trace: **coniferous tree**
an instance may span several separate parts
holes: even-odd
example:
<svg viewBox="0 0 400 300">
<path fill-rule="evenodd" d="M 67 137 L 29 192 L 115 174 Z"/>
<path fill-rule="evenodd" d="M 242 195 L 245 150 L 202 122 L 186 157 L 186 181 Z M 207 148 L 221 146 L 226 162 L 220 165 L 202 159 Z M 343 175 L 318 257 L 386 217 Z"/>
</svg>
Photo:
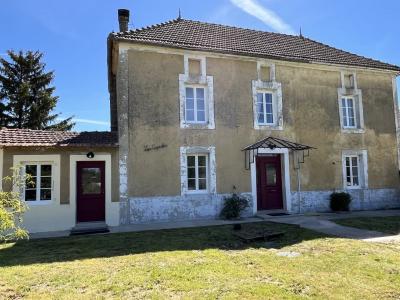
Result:
<svg viewBox="0 0 400 300">
<path fill-rule="evenodd" d="M 45 64 L 42 62 L 43 54 L 37 51 L 28 51 L 25 53 L 20 50 L 17 54 L 13 51 L 7 51 L 9 60 L 0 57 L 0 125 L 12 128 L 25 128 L 45 130 L 71 130 L 74 125 L 72 121 L 72 117 L 59 121 L 60 114 L 52 113 L 58 101 L 58 96 L 54 96 L 55 87 L 50 85 L 55 76 L 53 71 L 45 72 Z"/>
</svg>

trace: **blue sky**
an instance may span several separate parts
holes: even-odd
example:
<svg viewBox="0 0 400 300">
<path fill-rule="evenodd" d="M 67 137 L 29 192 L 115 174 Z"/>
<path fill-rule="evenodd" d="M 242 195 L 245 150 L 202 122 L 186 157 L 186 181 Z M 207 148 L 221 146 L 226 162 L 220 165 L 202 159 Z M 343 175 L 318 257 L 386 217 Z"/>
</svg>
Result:
<svg viewBox="0 0 400 300">
<path fill-rule="evenodd" d="M 177 17 L 179 7 L 184 18 L 277 32 L 298 33 L 300 26 L 304 35 L 312 39 L 361 55 L 400 65 L 400 27 L 398 23 L 398 13 L 400 9 L 400 0 L 376 0 L 337 0 L 333 1 L 311 0 L 207 0 L 198 1 L 178 0 L 159 1 L 153 0 L 56 0 L 2 0 L 0 11 L 0 55 L 4 55 L 7 49 L 21 50 L 38 50 L 44 52 L 48 70 L 55 70 L 56 95 L 61 96 L 56 110 L 66 117 L 73 115 L 77 120 L 76 130 L 109 130 L 109 109 L 107 84 L 106 39 L 109 32 L 118 30 L 117 15 L 117 8 L 126 8 L 131 10 L 131 29 L 165 21 Z"/>
</svg>

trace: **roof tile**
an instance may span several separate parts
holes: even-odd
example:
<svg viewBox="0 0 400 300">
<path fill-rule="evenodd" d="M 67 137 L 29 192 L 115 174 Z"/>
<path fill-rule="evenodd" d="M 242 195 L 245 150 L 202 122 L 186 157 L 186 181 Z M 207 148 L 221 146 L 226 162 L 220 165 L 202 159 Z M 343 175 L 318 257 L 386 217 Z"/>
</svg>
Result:
<svg viewBox="0 0 400 300">
<path fill-rule="evenodd" d="M 96 131 L 90 132 L 53 131 L 24 129 L 12 129 L 4 128 L 0 130 L 0 146 L 65 146 L 82 147 L 86 146 L 113 147 L 118 146 L 118 137 L 116 132 L 100 132 Z"/>
<path fill-rule="evenodd" d="M 179 18 L 170 21 L 130 31 L 114 33 L 111 35 L 114 39 L 124 41 L 130 41 L 147 44 L 170 47 L 197 50 L 210 51 L 234 54 L 272 58 L 286 60 L 293 60 L 301 62 L 308 62 L 323 63 L 363 67 L 399 71 L 400 73 L 400 67 L 354 54 L 299 36 L 253 30 L 223 25 L 207 23 Z"/>
</svg>

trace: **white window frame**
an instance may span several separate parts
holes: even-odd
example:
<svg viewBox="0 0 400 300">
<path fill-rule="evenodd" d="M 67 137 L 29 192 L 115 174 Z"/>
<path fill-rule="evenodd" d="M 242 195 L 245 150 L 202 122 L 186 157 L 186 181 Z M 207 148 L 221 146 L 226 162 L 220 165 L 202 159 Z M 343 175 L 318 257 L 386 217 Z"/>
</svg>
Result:
<svg viewBox="0 0 400 300">
<path fill-rule="evenodd" d="M 184 73 L 179 75 L 179 84 L 180 118 L 180 128 L 185 129 L 185 128 L 194 129 L 215 129 L 214 110 L 213 78 L 213 76 L 206 76 L 206 57 L 197 55 L 185 54 L 184 57 Z M 193 87 L 191 86 L 203 87 L 205 94 L 205 116 L 206 122 L 198 122 L 186 121 L 186 87 Z M 191 59 L 200 61 L 201 72 L 200 76 L 191 77 L 189 74 L 189 60 Z"/>
<path fill-rule="evenodd" d="M 215 148 L 214 146 L 204 147 L 200 146 L 194 147 L 180 147 L 180 156 L 181 170 L 180 174 L 181 178 L 181 196 L 190 195 L 195 195 L 216 194 L 216 169 Z M 207 162 L 207 190 L 188 190 L 188 181 L 187 158 L 189 155 L 205 155 Z M 195 172 L 198 172 L 197 167 Z M 199 177 L 196 175 L 197 179 Z M 197 188 L 197 182 L 196 185 Z"/>
<path fill-rule="evenodd" d="M 259 122 L 258 117 L 259 112 L 257 110 L 257 121 L 258 125 L 264 126 L 265 125 L 274 125 L 275 123 L 275 119 L 276 115 L 275 110 L 276 112 L 276 107 L 274 99 L 274 95 L 273 92 L 269 91 L 258 91 L 257 95 L 260 94 L 262 94 L 262 102 L 263 108 L 264 122 Z M 267 122 L 267 115 L 271 113 L 267 113 L 266 108 L 266 99 L 265 95 L 267 94 L 269 94 L 271 95 L 272 115 L 272 122 Z M 258 97 L 257 98 L 257 103 L 259 103 L 258 101 Z M 258 105 L 256 107 L 258 110 Z"/>
<path fill-rule="evenodd" d="M 46 205 L 51 205 L 55 203 L 59 204 L 60 200 L 60 155 L 13 155 L 13 167 L 19 167 L 21 171 L 21 174 L 25 174 L 25 165 L 44 164 L 52 164 L 52 200 L 36 201 L 25 201 L 25 184 L 19 191 L 16 186 L 14 192 L 19 192 L 22 200 L 29 206 Z"/>
<path fill-rule="evenodd" d="M 360 188 L 361 182 L 360 162 L 360 157 L 356 155 L 346 155 L 344 158 L 345 162 L 345 166 L 346 172 L 344 175 L 346 176 L 346 183 L 347 189 L 356 189 Z M 353 172 L 353 168 L 355 167 L 353 164 L 353 158 L 356 158 L 357 166 L 356 164 L 357 170 L 357 175 L 356 173 L 358 180 L 358 184 L 354 184 L 354 179 L 355 175 Z M 347 168 L 349 168 L 350 174 L 350 185 L 348 185 L 347 176 Z M 349 166 L 347 166 L 347 161 L 349 162 Z"/>
<path fill-rule="evenodd" d="M 253 102 L 253 111 L 254 129 L 282 130 L 283 130 L 283 124 L 282 101 L 282 91 L 281 84 L 275 81 L 271 82 L 266 82 L 258 80 L 252 80 Z M 273 119 L 273 123 L 258 123 L 257 102 L 257 93 L 271 93 L 272 95 Z"/>
<path fill-rule="evenodd" d="M 346 129 L 353 129 L 357 128 L 358 120 L 357 121 L 356 108 L 356 102 L 354 97 L 352 96 L 342 96 L 341 101 L 341 109 L 343 124 L 343 128 Z M 350 123 L 349 108 L 348 101 L 351 100 L 353 104 L 353 114 L 354 124 L 353 126 L 349 125 L 345 125 L 345 123 L 349 124 Z M 346 116 L 343 115 L 343 109 L 347 110 L 346 111 Z M 345 101 L 346 105 L 344 108 L 343 105 L 343 98 Z"/>
<path fill-rule="evenodd" d="M 338 88 L 338 104 L 339 112 L 340 128 L 343 133 L 365 133 L 362 95 L 362 90 L 358 89 L 357 78 L 357 73 L 350 71 L 341 71 L 340 75 L 341 83 L 341 87 Z M 355 126 L 344 126 L 344 119 L 342 107 L 342 98 L 352 98 L 353 100 L 354 108 Z M 345 88 L 345 75 L 352 75 L 353 79 L 353 88 Z"/>
<path fill-rule="evenodd" d="M 207 89 L 204 85 L 200 85 L 189 84 L 185 86 L 185 122 L 188 124 L 207 124 L 208 122 L 208 110 L 207 93 Z M 194 114 L 195 120 L 187 120 L 186 117 L 186 110 L 187 112 L 186 105 L 186 90 L 187 88 L 191 88 L 193 89 L 194 103 Z M 205 120 L 203 121 L 198 121 L 197 118 L 197 96 L 196 98 L 197 93 L 196 89 L 198 89 L 199 88 L 203 88 L 204 92 L 204 108 Z"/>
<path fill-rule="evenodd" d="M 206 153 L 188 153 L 190 154 L 186 154 L 187 158 L 191 156 L 195 158 L 195 164 L 194 169 L 195 167 L 195 178 L 187 178 L 187 181 L 191 180 L 189 179 L 194 179 L 195 181 L 195 188 L 194 190 L 190 190 L 188 186 L 188 193 L 208 193 L 209 181 L 208 175 L 209 173 L 209 165 L 208 163 L 209 159 L 209 155 Z M 206 161 L 206 189 L 200 189 L 199 186 L 199 180 L 205 178 L 199 178 L 199 169 L 198 160 L 200 156 L 205 157 Z"/>
<path fill-rule="evenodd" d="M 368 188 L 368 157 L 367 150 L 342 150 L 342 169 L 343 185 L 343 189 L 345 190 L 360 189 L 364 189 Z M 357 157 L 358 167 L 358 176 L 359 184 L 356 186 L 353 185 L 349 186 L 347 184 L 346 160 L 346 159 L 347 157 L 352 158 Z M 351 175 L 353 170 L 351 169 Z M 351 181 L 353 180 L 351 177 Z"/>
<path fill-rule="evenodd" d="M 53 168 L 54 169 L 52 162 L 25 162 L 22 169 L 22 173 L 25 179 L 26 173 L 26 166 L 36 166 L 36 180 L 35 185 L 36 195 L 36 199 L 34 200 L 27 201 L 25 192 L 27 188 L 25 183 L 23 190 L 22 199 L 26 202 L 32 203 L 35 202 L 48 202 L 53 200 L 54 188 Z M 50 165 L 51 167 L 51 175 L 49 176 L 43 176 L 46 177 L 50 177 L 51 179 L 51 198 L 52 199 L 48 200 L 41 199 L 40 195 L 42 190 L 41 185 L 41 177 L 42 179 L 41 170 L 41 166 L 44 165 Z M 44 190 L 48 190 L 50 188 L 44 188 Z"/>
</svg>

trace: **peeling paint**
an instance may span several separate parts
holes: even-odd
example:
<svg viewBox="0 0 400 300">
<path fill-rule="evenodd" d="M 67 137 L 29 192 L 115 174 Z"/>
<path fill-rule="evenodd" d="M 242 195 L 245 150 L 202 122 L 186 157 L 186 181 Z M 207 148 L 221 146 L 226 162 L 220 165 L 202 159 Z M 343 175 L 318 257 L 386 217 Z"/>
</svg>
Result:
<svg viewBox="0 0 400 300">
<path fill-rule="evenodd" d="M 230 194 L 218 194 L 210 195 L 189 195 L 181 196 L 159 197 L 140 197 L 130 198 L 130 223 L 135 224 L 158 221 L 171 221 L 188 220 L 207 219 L 218 218 L 222 209 L 224 201 L 224 197 L 230 196 Z M 243 214 L 243 216 L 253 216 L 252 207 L 253 206 L 251 193 L 242 193 L 239 195 L 249 200 L 249 207 Z"/>
</svg>

